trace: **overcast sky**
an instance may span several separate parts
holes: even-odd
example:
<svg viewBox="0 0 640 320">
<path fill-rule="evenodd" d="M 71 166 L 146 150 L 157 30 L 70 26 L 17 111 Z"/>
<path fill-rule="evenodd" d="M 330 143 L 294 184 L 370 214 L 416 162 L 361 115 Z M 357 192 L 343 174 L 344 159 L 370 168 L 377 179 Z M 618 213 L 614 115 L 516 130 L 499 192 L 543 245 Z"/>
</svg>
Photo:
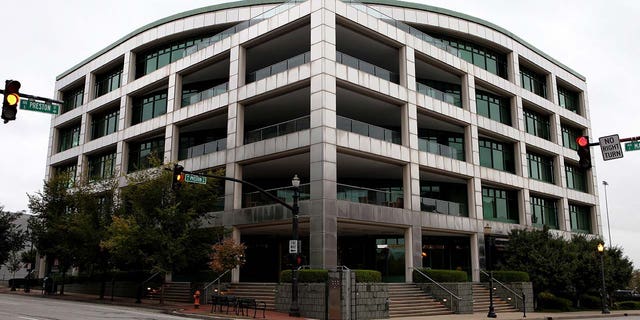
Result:
<svg viewBox="0 0 640 320">
<path fill-rule="evenodd" d="M 640 44 L 637 40 L 640 30 L 640 1 L 552 0 L 523 1 L 485 0 L 480 1 L 456 0 L 430 0 L 418 2 L 453 10 L 489 21 L 508 30 L 586 77 L 593 132 L 592 142 L 605 135 L 618 134 L 622 137 L 640 136 L 640 113 L 633 95 L 640 90 L 636 77 L 640 74 Z M 183 0 L 161 1 L 148 0 L 144 1 L 118 0 L 102 1 L 68 0 L 49 1 L 24 0 L 11 2 L 11 11 L 17 14 L 2 14 L 3 33 L 0 54 L 0 80 L 15 79 L 22 83 L 21 92 L 38 96 L 53 97 L 56 76 L 137 28 L 172 14 L 228 1 Z M 50 115 L 41 113 L 19 110 L 16 121 L 0 125 L 0 205 L 11 211 L 27 210 L 27 194 L 33 194 L 42 189 L 50 130 Z M 640 203 L 640 174 L 634 172 L 640 169 L 640 151 L 625 153 L 623 159 L 603 161 L 599 150 L 594 148 L 605 238 L 608 239 L 607 230 L 605 196 L 602 181 L 608 181 L 608 206 L 613 244 L 623 247 L 624 251 L 634 262 L 636 268 L 640 268 L 640 243 L 637 239 L 637 231 L 640 227 L 640 216 L 636 216 Z"/>
</svg>

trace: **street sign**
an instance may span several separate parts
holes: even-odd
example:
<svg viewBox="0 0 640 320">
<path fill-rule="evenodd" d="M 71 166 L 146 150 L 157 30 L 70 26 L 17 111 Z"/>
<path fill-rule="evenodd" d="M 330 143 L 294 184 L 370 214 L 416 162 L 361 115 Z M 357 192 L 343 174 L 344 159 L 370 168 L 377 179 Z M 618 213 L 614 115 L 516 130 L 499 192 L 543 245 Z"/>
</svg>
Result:
<svg viewBox="0 0 640 320">
<path fill-rule="evenodd" d="M 59 112 L 59 106 L 57 105 L 49 104 L 35 101 L 31 100 L 26 100 L 24 99 L 20 101 L 20 109 L 31 111 L 44 112 L 42 113 L 58 114 Z"/>
<path fill-rule="evenodd" d="M 640 150 L 640 141 L 633 141 L 625 144 L 625 151 L 633 151 Z"/>
<path fill-rule="evenodd" d="M 185 182 L 190 183 L 201 184 L 205 184 L 207 183 L 207 179 L 206 177 L 194 174 L 185 174 Z"/>
<path fill-rule="evenodd" d="M 289 253 L 291 254 L 295 254 L 299 253 L 298 247 L 299 249 L 299 243 L 300 241 L 293 240 L 289 240 Z"/>
<path fill-rule="evenodd" d="M 611 136 L 600 137 L 599 140 L 603 158 L 605 161 L 624 157 L 623 156 L 623 153 L 621 148 L 618 134 L 610 135 Z"/>
</svg>

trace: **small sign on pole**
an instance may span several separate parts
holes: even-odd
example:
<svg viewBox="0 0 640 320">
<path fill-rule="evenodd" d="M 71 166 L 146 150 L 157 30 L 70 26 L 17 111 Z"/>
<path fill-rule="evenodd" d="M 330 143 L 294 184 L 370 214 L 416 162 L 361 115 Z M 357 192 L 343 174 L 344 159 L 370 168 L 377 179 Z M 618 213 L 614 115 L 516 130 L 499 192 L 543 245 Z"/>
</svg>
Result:
<svg viewBox="0 0 640 320">
<path fill-rule="evenodd" d="M 289 240 L 289 253 L 292 254 L 297 254 L 298 252 L 298 241 L 294 240 Z"/>
<path fill-rule="evenodd" d="M 24 100 L 24 99 L 20 101 L 20 109 L 25 110 L 34 111 L 53 114 L 58 114 L 59 112 L 59 107 L 60 106 L 31 100 Z"/>
<path fill-rule="evenodd" d="M 195 174 L 185 174 L 185 182 L 189 183 L 200 184 L 205 184 L 207 183 L 207 179 L 206 177 Z"/>
<path fill-rule="evenodd" d="M 600 137 L 599 140 L 603 158 L 604 161 L 615 159 L 622 158 L 623 154 L 622 149 L 620 143 L 619 134 L 609 135 L 611 136 Z"/>
<path fill-rule="evenodd" d="M 633 141 L 625 144 L 625 151 L 635 151 L 640 150 L 640 141 Z"/>
</svg>

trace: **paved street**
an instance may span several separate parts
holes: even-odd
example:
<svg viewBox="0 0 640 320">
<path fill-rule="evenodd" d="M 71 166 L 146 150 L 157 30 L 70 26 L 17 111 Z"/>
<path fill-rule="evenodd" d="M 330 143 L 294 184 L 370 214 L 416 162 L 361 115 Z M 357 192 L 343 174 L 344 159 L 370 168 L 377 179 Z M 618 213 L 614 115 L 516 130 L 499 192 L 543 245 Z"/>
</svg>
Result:
<svg viewBox="0 0 640 320">
<path fill-rule="evenodd" d="M 0 320 L 65 320 L 72 319 L 76 320 L 113 319 L 166 320 L 164 319 L 188 319 L 186 318 L 163 314 L 161 310 L 143 309 L 108 305 L 110 306 L 81 302 L 67 301 L 55 299 L 49 299 L 19 295 L 0 294 Z"/>
</svg>

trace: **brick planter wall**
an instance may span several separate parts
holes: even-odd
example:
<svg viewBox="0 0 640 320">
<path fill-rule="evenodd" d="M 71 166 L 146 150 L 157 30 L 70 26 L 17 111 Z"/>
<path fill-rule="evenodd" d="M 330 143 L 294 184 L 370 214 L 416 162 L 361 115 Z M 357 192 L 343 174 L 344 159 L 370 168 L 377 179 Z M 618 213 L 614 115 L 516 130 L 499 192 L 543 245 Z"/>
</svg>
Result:
<svg viewBox="0 0 640 320">
<path fill-rule="evenodd" d="M 416 283 L 416 285 L 422 289 L 426 293 L 431 295 L 438 300 L 443 301 L 446 299 L 445 306 L 457 314 L 473 314 L 473 300 L 472 283 L 468 282 L 464 282 L 462 283 L 439 283 L 445 288 L 461 298 L 460 301 L 451 297 L 449 293 L 432 283 Z"/>
</svg>

